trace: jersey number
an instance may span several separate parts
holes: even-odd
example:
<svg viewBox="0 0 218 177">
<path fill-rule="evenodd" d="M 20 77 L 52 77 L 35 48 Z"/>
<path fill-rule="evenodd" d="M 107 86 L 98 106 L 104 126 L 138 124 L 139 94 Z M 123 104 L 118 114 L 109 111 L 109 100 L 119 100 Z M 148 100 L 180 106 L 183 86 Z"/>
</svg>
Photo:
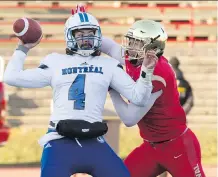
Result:
<svg viewBox="0 0 218 177">
<path fill-rule="evenodd" d="M 86 75 L 82 74 L 78 74 L 74 81 L 71 85 L 69 89 L 68 96 L 68 100 L 72 100 L 76 101 L 74 103 L 74 109 L 77 110 L 84 110 L 85 108 L 85 95 L 84 91 L 85 85 L 85 79 Z"/>
</svg>

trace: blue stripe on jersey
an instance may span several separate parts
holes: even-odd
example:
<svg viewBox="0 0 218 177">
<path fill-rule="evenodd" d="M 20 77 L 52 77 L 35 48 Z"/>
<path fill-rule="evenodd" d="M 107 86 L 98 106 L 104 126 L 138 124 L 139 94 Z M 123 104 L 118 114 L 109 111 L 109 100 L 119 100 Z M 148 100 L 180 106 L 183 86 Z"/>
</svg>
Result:
<svg viewBox="0 0 218 177">
<path fill-rule="evenodd" d="M 84 18 L 82 14 L 83 13 L 78 13 L 80 18 L 80 21 L 83 22 L 84 22 Z"/>
<path fill-rule="evenodd" d="M 89 22 L 88 15 L 85 13 L 83 13 L 85 20 L 85 22 Z"/>
</svg>

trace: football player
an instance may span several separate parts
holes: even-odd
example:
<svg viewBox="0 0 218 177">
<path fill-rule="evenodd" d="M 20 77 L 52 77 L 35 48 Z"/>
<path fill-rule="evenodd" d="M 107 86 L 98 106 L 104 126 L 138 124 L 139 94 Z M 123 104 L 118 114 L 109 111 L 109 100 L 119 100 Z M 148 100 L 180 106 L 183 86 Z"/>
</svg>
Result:
<svg viewBox="0 0 218 177">
<path fill-rule="evenodd" d="M 186 116 L 183 109 L 180 104 L 175 74 L 167 60 L 163 55 L 167 38 L 166 31 L 160 23 L 150 20 L 139 20 L 132 25 L 125 36 L 122 47 L 109 38 L 104 37 L 101 49 L 101 51 L 118 60 L 122 63 L 126 65 L 126 71 L 136 82 L 139 78 L 141 68 L 145 54 L 150 50 L 154 50 L 158 60 L 154 70 L 154 74 L 152 77 L 153 88 L 152 93 L 162 90 L 161 96 L 154 100 L 150 99 L 145 107 L 140 107 L 133 104 L 132 103 L 128 104 L 124 101 L 118 92 L 112 89 L 110 93 L 113 103 L 118 114 L 127 126 L 132 126 L 137 124 L 139 128 L 141 137 L 143 138 L 143 143 L 131 152 L 125 160 L 125 163 L 130 172 L 131 177 L 155 177 L 165 171 L 167 171 L 174 177 L 204 177 L 205 175 L 202 168 L 201 159 L 201 152 L 198 140 L 194 133 L 186 126 Z"/>
<path fill-rule="evenodd" d="M 102 120 L 102 114 L 109 87 L 117 91 L 133 103 L 140 106 L 144 106 L 151 95 L 152 85 L 151 79 L 157 58 L 149 53 L 146 54 L 138 81 L 134 82 L 129 76 L 121 67 L 120 63 L 116 60 L 111 58 L 99 56 L 100 54 L 99 50 L 102 42 L 101 30 L 98 22 L 95 17 L 87 13 L 81 13 L 79 12 L 69 17 L 65 24 L 66 54 L 51 53 L 42 60 L 38 68 L 22 70 L 29 49 L 35 47 L 41 40 L 33 44 L 24 44 L 20 41 L 18 47 L 14 52 L 11 59 L 8 64 L 4 76 L 4 82 L 12 86 L 28 88 L 41 88 L 49 85 L 53 91 L 53 96 L 54 108 L 50 118 L 49 128 L 47 134 L 42 137 L 39 142 L 43 147 L 43 152 L 41 162 L 41 177 L 67 177 L 77 173 L 86 173 L 96 177 L 129 177 L 130 175 L 123 162 L 108 145 L 102 137 L 107 131 L 107 125 Z M 157 93 L 156 97 L 160 96 Z"/>
</svg>

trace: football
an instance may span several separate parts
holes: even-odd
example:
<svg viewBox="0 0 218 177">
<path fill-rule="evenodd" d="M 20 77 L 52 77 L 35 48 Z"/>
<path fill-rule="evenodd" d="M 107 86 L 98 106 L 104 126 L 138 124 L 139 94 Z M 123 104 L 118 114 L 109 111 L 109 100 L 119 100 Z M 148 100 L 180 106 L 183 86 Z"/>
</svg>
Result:
<svg viewBox="0 0 218 177">
<path fill-rule="evenodd" d="M 16 36 L 25 44 L 30 43 L 34 43 L 38 41 L 38 40 L 42 35 L 42 31 L 41 27 L 39 23 L 33 19 L 29 18 L 20 18 L 15 21 L 13 25 L 13 30 Z"/>
</svg>

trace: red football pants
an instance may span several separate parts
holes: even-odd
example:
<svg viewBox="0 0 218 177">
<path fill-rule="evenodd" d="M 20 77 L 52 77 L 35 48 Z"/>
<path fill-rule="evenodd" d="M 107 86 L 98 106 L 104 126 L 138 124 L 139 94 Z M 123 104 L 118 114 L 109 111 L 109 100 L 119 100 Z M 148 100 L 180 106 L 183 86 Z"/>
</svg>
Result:
<svg viewBox="0 0 218 177">
<path fill-rule="evenodd" d="M 201 154 L 200 145 L 197 138 L 193 132 L 188 128 L 187 132 L 182 135 L 174 140 L 160 144 L 152 145 L 146 141 L 130 153 L 128 157 L 124 161 L 131 174 L 131 177 L 155 177 L 161 174 L 162 172 L 167 171 L 174 177 L 205 177 L 202 167 L 201 162 Z"/>
</svg>

